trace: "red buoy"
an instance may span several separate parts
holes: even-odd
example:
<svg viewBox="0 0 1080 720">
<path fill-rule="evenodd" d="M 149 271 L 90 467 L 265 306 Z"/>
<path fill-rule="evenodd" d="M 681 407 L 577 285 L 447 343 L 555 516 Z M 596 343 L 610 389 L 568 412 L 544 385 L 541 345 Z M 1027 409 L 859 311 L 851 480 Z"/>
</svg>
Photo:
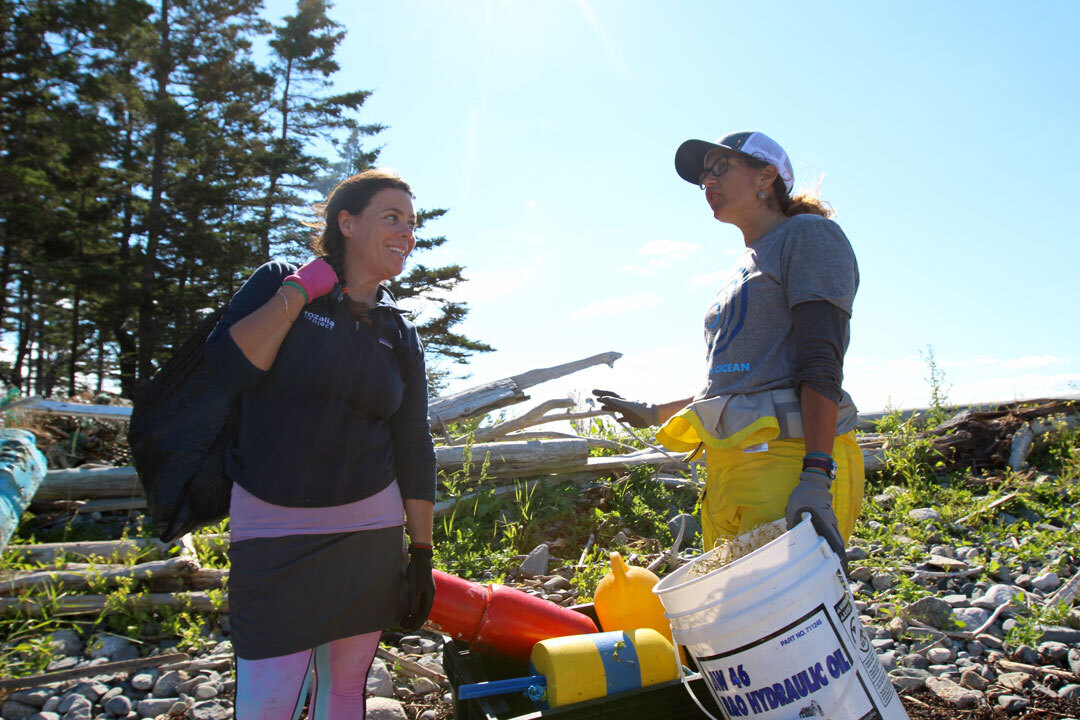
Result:
<svg viewBox="0 0 1080 720">
<path fill-rule="evenodd" d="M 436 570 L 433 574 L 436 587 L 436 596 L 427 622 L 431 628 L 467 643 L 478 652 L 491 657 L 508 659 L 524 664 L 528 662 L 534 645 L 541 640 L 563 636 L 598 632 L 595 623 L 587 616 L 518 590 L 497 584 L 481 585 Z"/>
<path fill-rule="evenodd" d="M 436 595 L 426 623 L 432 629 L 467 643 L 473 639 L 484 615 L 490 591 L 489 586 L 471 582 L 435 569 L 433 575 L 436 588 Z"/>
</svg>

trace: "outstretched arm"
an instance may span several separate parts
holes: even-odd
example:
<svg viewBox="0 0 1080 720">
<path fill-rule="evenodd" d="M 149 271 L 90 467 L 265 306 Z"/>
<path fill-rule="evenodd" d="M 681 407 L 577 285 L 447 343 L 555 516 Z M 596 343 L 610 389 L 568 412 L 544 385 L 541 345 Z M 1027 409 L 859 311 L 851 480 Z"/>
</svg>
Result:
<svg viewBox="0 0 1080 720">
<path fill-rule="evenodd" d="M 663 424 L 693 401 L 693 397 L 689 397 L 665 403 L 661 403 L 658 407 L 659 422 Z"/>
</svg>

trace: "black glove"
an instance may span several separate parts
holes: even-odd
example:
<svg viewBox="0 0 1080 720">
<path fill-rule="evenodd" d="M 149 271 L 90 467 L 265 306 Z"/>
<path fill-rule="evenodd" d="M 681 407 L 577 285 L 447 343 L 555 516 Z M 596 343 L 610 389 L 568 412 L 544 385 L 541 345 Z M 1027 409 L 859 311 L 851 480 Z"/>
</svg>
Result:
<svg viewBox="0 0 1080 720">
<path fill-rule="evenodd" d="M 846 575 L 847 566 L 845 545 L 839 531 L 837 519 L 833 508 L 830 488 L 832 481 L 828 475 L 815 470 L 804 470 L 799 477 L 799 483 L 790 494 L 786 508 L 787 529 L 792 530 L 802 519 L 802 513 L 809 513 L 814 527 L 818 534 L 824 538 L 840 560 Z"/>
<path fill-rule="evenodd" d="M 407 591 L 406 612 L 398 624 L 402 629 L 411 632 L 419 629 L 427 619 L 433 604 L 436 590 L 432 572 L 433 549 L 429 547 L 410 544 L 409 549 L 410 560 L 406 570 Z"/>
<path fill-rule="evenodd" d="M 591 393 L 599 400 L 601 408 L 609 412 L 619 413 L 617 418 L 636 428 L 647 428 L 660 424 L 658 406 L 654 404 L 629 401 L 622 398 L 616 393 L 610 391 L 594 389 Z"/>
</svg>

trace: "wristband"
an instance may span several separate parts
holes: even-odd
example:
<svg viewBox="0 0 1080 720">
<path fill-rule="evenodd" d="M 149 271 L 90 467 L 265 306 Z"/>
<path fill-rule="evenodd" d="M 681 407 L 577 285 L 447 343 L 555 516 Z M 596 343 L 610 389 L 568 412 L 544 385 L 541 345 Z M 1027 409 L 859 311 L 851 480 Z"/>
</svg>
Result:
<svg viewBox="0 0 1080 720">
<path fill-rule="evenodd" d="M 433 558 L 433 550 L 431 546 L 420 543 L 410 543 L 408 550 L 409 556 L 422 558 L 430 563 Z"/>
<path fill-rule="evenodd" d="M 803 459 L 802 467 L 803 471 L 812 470 L 818 471 L 825 475 L 831 480 L 835 480 L 836 476 L 837 466 L 836 462 L 829 456 L 823 453 L 808 453 Z"/>
<path fill-rule="evenodd" d="M 287 322 L 291 325 L 293 321 L 290 314 L 288 301 L 286 295 L 280 290 L 274 295 L 281 296 L 285 305 L 284 309 Z"/>
<path fill-rule="evenodd" d="M 286 280 L 281 284 L 284 286 L 288 285 L 297 289 L 302 293 L 305 299 L 305 304 L 310 303 L 310 299 L 307 292 L 300 283 L 292 280 Z"/>
</svg>

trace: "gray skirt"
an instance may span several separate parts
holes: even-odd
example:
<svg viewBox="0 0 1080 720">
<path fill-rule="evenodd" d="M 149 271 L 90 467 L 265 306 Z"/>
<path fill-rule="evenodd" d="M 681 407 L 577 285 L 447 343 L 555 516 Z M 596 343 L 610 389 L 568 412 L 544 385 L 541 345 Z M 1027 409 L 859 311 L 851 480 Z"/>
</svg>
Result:
<svg viewBox="0 0 1080 720">
<path fill-rule="evenodd" d="M 236 657 L 252 660 L 281 656 L 307 650 L 337 639 L 386 629 L 398 623 L 406 608 L 405 570 L 408 560 L 403 526 L 382 529 L 341 533 L 248 539 L 230 545 L 229 555 L 231 564 L 228 583 L 231 637 Z"/>
</svg>

